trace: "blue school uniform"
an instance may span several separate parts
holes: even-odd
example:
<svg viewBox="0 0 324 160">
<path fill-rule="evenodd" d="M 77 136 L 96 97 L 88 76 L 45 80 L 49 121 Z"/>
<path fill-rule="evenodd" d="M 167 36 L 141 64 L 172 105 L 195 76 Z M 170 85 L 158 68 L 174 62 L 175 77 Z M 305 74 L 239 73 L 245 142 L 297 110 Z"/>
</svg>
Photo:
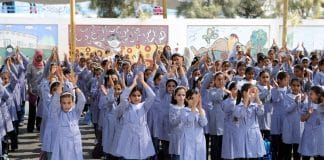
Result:
<svg viewBox="0 0 324 160">
<path fill-rule="evenodd" d="M 271 126 L 271 115 L 273 111 L 273 109 L 271 101 L 271 91 L 272 87 L 271 86 L 269 91 L 267 86 L 260 85 L 262 84 L 257 84 L 257 87 L 259 91 L 259 97 L 262 102 L 264 105 L 264 114 L 259 116 L 258 117 L 259 126 L 261 130 L 270 130 Z"/>
<path fill-rule="evenodd" d="M 18 93 L 14 91 L 16 90 L 16 88 L 17 80 L 14 74 L 11 73 L 10 80 L 11 80 L 9 84 L 5 85 L 4 87 L 7 92 L 4 92 L 8 94 L 8 97 L 7 102 L 8 108 L 10 115 L 12 121 L 14 121 L 18 120 L 17 111 L 18 111 L 17 100 L 16 98 Z M 20 109 L 20 106 L 19 107 Z"/>
<path fill-rule="evenodd" d="M 324 156 L 323 150 L 324 146 L 324 141 L 323 139 L 324 135 L 323 128 L 323 124 L 320 123 L 323 122 L 324 116 L 323 112 L 323 108 L 320 108 L 319 104 L 310 103 L 310 106 L 306 105 L 303 109 L 303 114 L 306 114 L 309 107 L 313 108 L 314 110 L 307 121 L 304 124 L 304 129 L 299 147 L 298 152 L 302 154 L 300 155 L 307 156 Z"/>
<path fill-rule="evenodd" d="M 271 134 L 274 135 L 278 135 L 282 134 L 282 128 L 285 111 L 286 106 L 284 105 L 285 103 L 285 96 L 288 92 L 286 87 L 284 88 L 273 88 L 271 91 L 271 96 L 273 109 L 273 113 L 271 117 Z"/>
<path fill-rule="evenodd" d="M 225 92 L 220 88 L 213 88 L 209 90 L 209 94 L 208 96 L 211 101 L 213 106 L 209 112 L 209 118 L 208 124 L 209 134 L 218 136 L 223 135 L 224 123 L 225 114 L 223 110 L 222 105 L 223 97 L 225 96 Z"/>
<path fill-rule="evenodd" d="M 90 109 L 92 123 L 97 124 L 98 124 L 99 120 L 100 110 L 101 109 L 105 106 L 99 105 L 98 105 L 100 97 L 98 96 L 100 95 L 99 90 L 99 79 L 94 77 L 94 78 L 91 79 L 91 88 L 89 93 L 90 93 L 88 104 L 89 102 L 90 104 L 89 111 Z"/>
<path fill-rule="evenodd" d="M 169 115 L 170 128 L 170 132 L 169 136 L 170 136 L 169 150 L 169 154 L 174 155 L 179 155 L 179 157 L 181 153 L 180 146 L 180 141 L 183 134 L 183 130 L 182 129 L 183 123 L 181 120 L 181 113 L 184 108 L 184 106 L 180 106 L 171 104 L 170 106 Z"/>
<path fill-rule="evenodd" d="M 238 118 L 242 127 L 239 127 L 239 134 L 242 134 L 244 138 L 243 147 L 244 145 L 245 156 L 241 158 L 254 158 L 263 157 L 266 153 L 264 143 L 261 134 L 258 122 L 258 116 L 264 114 L 264 110 L 263 105 L 261 106 L 255 103 L 252 103 L 247 107 L 246 108 L 242 102 L 237 106 L 236 107 L 234 112 L 234 116 Z"/>
<path fill-rule="evenodd" d="M 322 85 L 323 87 L 324 83 L 324 72 L 316 72 L 313 77 L 313 84 L 316 85 Z"/>
<path fill-rule="evenodd" d="M 202 115 L 197 112 L 192 112 L 190 108 L 185 107 L 185 108 L 181 110 L 181 114 L 180 116 L 181 120 L 183 123 L 182 128 L 182 132 L 183 134 L 180 141 L 180 159 L 183 160 L 205 160 L 206 158 L 206 145 L 203 127 L 207 125 L 207 119 L 204 112 Z"/>
<path fill-rule="evenodd" d="M 121 125 L 120 135 L 116 149 L 116 153 L 124 158 L 129 159 L 144 159 L 154 155 L 155 153 L 151 137 L 147 123 L 146 115 L 153 103 L 155 98 L 155 95 L 151 88 L 146 88 L 147 97 L 144 102 L 135 105 L 128 102 L 128 98 L 131 91 L 130 88 L 126 88 L 121 95 L 120 100 L 119 108 L 117 116 L 121 118 Z"/>
<path fill-rule="evenodd" d="M 107 109 L 104 115 L 102 133 L 102 139 L 103 151 L 106 153 L 110 154 L 114 154 L 113 149 L 113 148 L 117 146 L 113 146 L 113 142 L 115 131 L 116 124 L 117 120 L 116 114 L 117 104 L 116 99 L 114 96 L 114 92 L 113 88 L 106 89 L 108 94 L 107 96 L 102 93 L 100 93 L 99 106 L 102 106 Z"/>
<path fill-rule="evenodd" d="M 245 156 L 244 139 L 244 138 L 240 132 L 241 131 L 240 127 L 241 127 L 240 123 L 241 123 L 238 118 L 234 116 L 234 113 L 236 105 L 236 100 L 235 100 L 231 98 L 228 98 L 221 103 L 223 103 L 223 107 L 225 114 L 224 131 L 222 143 L 222 150 L 221 157 L 225 159 L 229 159 L 240 158 Z"/>
<path fill-rule="evenodd" d="M 302 109 L 307 106 L 307 101 L 305 98 L 305 102 L 300 102 L 300 100 L 297 104 L 295 101 L 296 96 L 290 93 L 285 96 L 285 106 L 286 106 L 284 119 L 283 122 L 283 126 L 282 139 L 285 144 L 298 144 L 300 143 L 302 131 L 304 130 L 304 123 L 300 121 L 300 117 L 302 112 Z M 300 93 L 299 96 L 301 96 Z"/>
<path fill-rule="evenodd" d="M 13 126 L 11 118 L 9 111 L 8 106 L 10 102 L 8 99 L 9 99 L 9 94 L 8 92 L 2 84 L 1 78 L 0 80 L 0 99 L 1 97 L 0 106 L 0 113 L 1 111 L 0 118 L 0 137 L 1 139 L 5 136 L 7 132 L 9 132 L 13 130 Z"/>
<path fill-rule="evenodd" d="M 42 112 L 42 114 L 37 115 L 40 117 L 42 117 L 42 120 L 40 128 L 40 142 L 43 142 L 44 133 L 46 125 L 48 113 L 48 106 L 50 103 L 50 98 L 51 100 L 49 81 L 47 79 L 43 79 L 40 85 L 39 86 L 40 100 L 39 98 L 38 108 L 37 112 L 41 112 L 39 110 L 43 111 Z M 45 151 L 44 149 L 43 151 Z"/>
<path fill-rule="evenodd" d="M 82 92 L 79 92 L 76 97 L 77 101 L 76 105 L 72 107 L 70 111 L 66 112 L 61 110 L 60 99 L 60 95 L 57 94 L 53 96 L 50 106 L 51 106 L 51 113 L 53 117 L 57 123 L 57 134 L 55 137 L 55 141 L 53 145 L 52 156 L 52 160 L 72 160 L 70 159 L 79 160 L 83 160 L 82 146 L 81 135 L 78 124 L 79 119 L 85 104 L 85 98 Z"/>
</svg>

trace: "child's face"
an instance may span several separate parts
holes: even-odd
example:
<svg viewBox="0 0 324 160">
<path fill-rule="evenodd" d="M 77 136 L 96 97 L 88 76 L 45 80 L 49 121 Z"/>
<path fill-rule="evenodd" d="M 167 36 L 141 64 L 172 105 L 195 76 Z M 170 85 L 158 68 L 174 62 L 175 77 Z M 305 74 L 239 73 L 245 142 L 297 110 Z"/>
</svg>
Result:
<svg viewBox="0 0 324 160">
<path fill-rule="evenodd" d="M 130 99 L 131 103 L 136 104 L 142 103 L 141 102 L 141 100 L 142 96 L 140 92 L 138 91 L 133 92 L 130 96 Z"/>
<path fill-rule="evenodd" d="M 2 78 L 3 85 L 6 85 L 10 83 L 10 77 L 7 75 L 2 75 L 1 80 Z"/>
<path fill-rule="evenodd" d="M 322 73 L 324 70 L 324 65 L 320 65 L 319 68 L 319 69 Z"/>
<path fill-rule="evenodd" d="M 73 103 L 73 101 L 71 97 L 62 97 L 60 101 L 61 103 L 61 107 L 64 112 L 68 112 L 72 107 Z"/>
<path fill-rule="evenodd" d="M 220 88 L 224 87 L 225 83 L 225 78 L 223 74 L 221 74 L 216 77 L 215 78 L 214 83 L 215 87 Z"/>
<path fill-rule="evenodd" d="M 247 72 L 245 75 L 246 80 L 249 80 L 247 81 L 252 80 L 253 80 L 254 76 L 254 72 Z"/>
<path fill-rule="evenodd" d="M 197 107 L 198 103 L 198 95 L 196 94 L 194 94 L 190 97 L 189 97 L 186 99 L 188 103 L 189 108 L 190 107 L 194 106 Z"/>
<path fill-rule="evenodd" d="M 126 73 L 130 72 L 131 68 L 132 67 L 128 64 L 125 64 L 121 67 L 123 67 L 123 71 Z"/>
<path fill-rule="evenodd" d="M 53 74 L 55 73 L 57 69 L 57 64 L 56 66 L 55 64 L 51 66 L 50 72 Z"/>
<path fill-rule="evenodd" d="M 162 75 L 159 76 L 159 77 L 154 80 L 154 84 L 156 85 L 160 85 L 161 79 L 162 79 Z"/>
<path fill-rule="evenodd" d="M 176 88 L 176 84 L 175 83 L 171 81 L 171 83 L 170 81 L 167 85 L 167 91 L 170 95 L 171 94 L 173 93 L 175 88 Z"/>
<path fill-rule="evenodd" d="M 308 60 L 303 60 L 302 62 L 302 66 L 305 68 L 308 68 Z"/>
<path fill-rule="evenodd" d="M 230 68 L 230 64 L 228 63 L 226 63 L 222 65 L 222 71 L 226 71 Z"/>
<path fill-rule="evenodd" d="M 294 75 L 297 77 L 303 77 L 303 73 L 304 74 L 302 70 L 295 68 L 294 71 Z"/>
<path fill-rule="evenodd" d="M 295 81 L 293 81 L 290 86 L 291 86 L 291 91 L 292 89 L 293 94 L 297 94 L 300 93 L 301 89 L 301 86 L 299 82 Z"/>
<path fill-rule="evenodd" d="M 201 75 L 200 70 L 196 70 L 198 71 L 193 72 L 193 77 L 200 77 Z"/>
<path fill-rule="evenodd" d="M 237 70 L 238 74 L 238 75 L 243 76 L 244 76 L 246 67 L 244 66 L 240 66 L 240 68 L 239 66 Z"/>
<path fill-rule="evenodd" d="M 116 84 L 118 85 L 114 85 L 114 91 L 115 97 L 119 96 L 122 92 L 122 88 L 120 84 Z"/>
<path fill-rule="evenodd" d="M 263 73 L 260 77 L 260 81 L 262 85 L 266 85 L 270 80 L 270 76 L 268 72 Z"/>
<path fill-rule="evenodd" d="M 175 100 L 176 100 L 178 104 L 184 104 L 186 93 L 187 92 L 183 89 L 179 89 L 176 94 L 175 96 Z"/>
<path fill-rule="evenodd" d="M 230 90 L 231 92 L 233 97 L 237 97 L 237 91 L 238 91 L 236 86 L 234 87 Z"/>
<path fill-rule="evenodd" d="M 313 91 L 312 90 L 309 92 L 309 96 L 312 102 L 317 102 L 319 97 L 319 95 L 318 95 Z"/>
</svg>

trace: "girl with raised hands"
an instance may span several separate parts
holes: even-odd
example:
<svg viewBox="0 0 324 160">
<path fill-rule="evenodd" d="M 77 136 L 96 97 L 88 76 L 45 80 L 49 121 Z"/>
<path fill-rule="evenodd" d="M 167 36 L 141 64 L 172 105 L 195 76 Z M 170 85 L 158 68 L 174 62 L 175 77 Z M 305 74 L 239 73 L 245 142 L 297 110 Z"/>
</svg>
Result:
<svg viewBox="0 0 324 160">
<path fill-rule="evenodd" d="M 304 129 L 299 147 L 298 152 L 302 155 L 302 159 L 304 160 L 308 160 L 312 157 L 316 160 L 320 160 L 324 159 L 324 149 L 323 151 L 324 145 L 324 128 L 323 130 L 324 124 L 324 110 L 322 105 L 323 101 L 322 94 L 323 96 L 323 88 L 320 86 L 312 86 L 309 92 L 309 96 L 310 102 L 307 106 L 303 108 L 303 112 L 301 116 L 301 121 L 304 122 Z"/>
<path fill-rule="evenodd" d="M 207 119 L 204 111 L 202 107 L 202 100 L 199 94 L 200 93 L 193 89 L 191 89 L 186 92 L 186 97 L 187 105 L 181 112 L 180 118 L 182 123 L 183 124 L 181 129 L 183 134 L 180 141 L 180 159 L 183 160 L 205 160 L 206 158 L 206 144 L 205 140 L 203 127 L 207 125 Z"/>
<path fill-rule="evenodd" d="M 307 105 L 307 99 L 306 95 L 301 92 L 302 90 L 302 83 L 301 79 L 293 78 L 290 83 L 290 87 L 291 93 L 286 94 L 285 101 L 286 108 L 285 109 L 285 114 L 283 122 L 283 127 L 282 138 L 284 145 L 284 159 L 290 159 L 293 157 L 294 160 L 300 160 L 300 156 L 298 152 L 298 148 L 301 138 L 302 131 L 304 130 L 304 123 L 300 121 L 300 117 L 302 112 L 302 109 L 306 107 Z"/>
<path fill-rule="evenodd" d="M 81 135 L 78 123 L 86 100 L 84 95 L 81 91 L 76 84 L 77 82 L 76 77 L 73 77 L 71 81 L 74 86 L 74 89 L 76 93 L 76 97 L 74 97 L 72 93 L 67 91 L 62 93 L 62 87 L 59 87 L 57 93 L 53 97 L 50 103 L 50 115 L 56 123 L 57 131 L 56 135 L 51 136 L 55 136 L 55 140 L 53 144 L 52 154 L 50 158 L 52 160 L 68 160 L 72 159 L 77 160 L 83 160 L 82 146 Z M 61 84 L 63 84 L 63 78 L 60 78 Z M 76 99 L 76 105 L 74 100 L 74 99 Z"/>
<path fill-rule="evenodd" d="M 143 73 L 139 73 L 133 80 L 133 84 L 126 88 L 125 88 L 123 92 L 120 97 L 120 102 L 117 113 L 117 116 L 120 120 L 121 125 L 118 143 L 116 147 L 116 153 L 125 159 L 146 159 L 156 154 L 155 153 L 152 141 L 147 122 L 147 112 L 151 107 L 155 99 L 155 95 L 152 90 L 144 80 Z M 137 81 L 139 81 L 143 86 L 147 94 L 145 101 L 142 101 L 142 90 L 137 87 Z"/>
<path fill-rule="evenodd" d="M 271 119 L 271 115 L 273 110 L 271 100 L 271 89 L 273 88 L 270 83 L 270 71 L 266 70 L 262 70 L 259 74 L 257 85 L 256 85 L 259 91 L 259 97 L 262 102 L 264 105 L 264 110 L 265 110 L 263 115 L 258 116 L 260 130 L 264 139 L 270 140 L 270 135 Z"/>
<path fill-rule="evenodd" d="M 102 107 L 102 111 L 104 111 L 103 123 L 102 130 L 102 142 L 103 150 L 106 155 L 107 160 L 112 160 L 116 159 L 118 155 L 115 152 L 116 144 L 114 144 L 114 139 L 117 138 L 117 133 L 118 135 L 117 129 L 120 125 L 118 120 L 116 116 L 116 112 L 119 104 L 120 102 L 120 94 L 122 93 L 123 89 L 123 85 L 118 81 L 114 81 L 113 79 L 117 77 L 117 75 L 113 70 L 109 70 L 104 83 L 105 88 L 101 89 L 99 94 L 99 101 L 98 105 Z"/>
<path fill-rule="evenodd" d="M 262 158 L 266 153 L 264 143 L 261 134 L 258 122 L 258 116 L 264 114 L 264 107 L 262 102 L 259 97 L 259 92 L 257 88 L 253 85 L 249 83 L 245 83 L 242 87 L 239 94 L 237 104 L 234 111 L 234 116 L 238 118 L 241 126 L 239 127 L 238 132 L 243 140 L 241 145 L 245 147 L 241 151 L 242 158 L 254 159 L 258 158 Z"/>
<path fill-rule="evenodd" d="M 169 121 L 170 125 L 169 132 L 170 130 L 169 139 L 170 143 L 169 148 L 169 159 L 172 160 L 180 160 L 181 151 L 180 146 L 180 141 L 183 134 L 182 129 L 183 123 L 180 116 L 182 111 L 182 109 L 184 109 L 186 102 L 186 93 L 187 89 L 183 86 L 176 87 L 172 95 L 170 107 L 169 112 Z"/>
</svg>

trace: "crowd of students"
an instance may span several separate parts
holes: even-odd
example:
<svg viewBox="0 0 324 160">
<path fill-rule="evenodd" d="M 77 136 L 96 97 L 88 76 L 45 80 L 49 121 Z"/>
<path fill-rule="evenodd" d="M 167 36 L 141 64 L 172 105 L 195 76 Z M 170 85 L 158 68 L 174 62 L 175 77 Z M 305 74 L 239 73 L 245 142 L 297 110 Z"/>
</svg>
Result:
<svg viewBox="0 0 324 160">
<path fill-rule="evenodd" d="M 235 46 L 227 60 L 215 59 L 206 55 L 194 58 L 190 65 L 186 65 L 184 56 L 177 53 L 171 53 L 171 48 L 167 45 L 160 51 L 157 46 L 153 56 L 154 63 L 148 67 L 141 52 L 137 62 L 132 62 L 127 55 L 119 54 L 112 58 L 106 58 L 93 53 L 88 57 L 79 52 L 72 63 L 66 54 L 63 61 L 59 60 L 58 50 L 54 49 L 49 59 L 45 61 L 42 50 L 36 50 L 32 62 L 28 60 L 18 48 L 6 57 L 1 72 L 0 96 L 1 100 L 0 128 L 2 140 L 2 154 L 6 156 L 9 144 L 12 150 L 18 150 L 18 128 L 24 114 L 24 104 L 28 94 L 29 108 L 27 131 L 33 133 L 35 128 L 40 131 L 41 159 L 66 160 L 83 160 L 81 134 L 79 128 L 79 118 L 86 112 L 90 113 L 96 136 L 96 145 L 93 157 L 104 157 L 108 160 L 131 159 L 187 160 L 250 159 L 271 158 L 275 160 L 290 159 L 324 159 L 324 64 L 323 55 L 317 52 L 308 53 L 303 46 L 290 50 L 283 48 L 279 49 L 274 42 L 267 53 L 258 53 L 256 57 L 252 57 L 250 49 L 242 50 L 239 45 Z M 266 148 L 265 142 L 271 143 L 271 149 Z"/>
</svg>

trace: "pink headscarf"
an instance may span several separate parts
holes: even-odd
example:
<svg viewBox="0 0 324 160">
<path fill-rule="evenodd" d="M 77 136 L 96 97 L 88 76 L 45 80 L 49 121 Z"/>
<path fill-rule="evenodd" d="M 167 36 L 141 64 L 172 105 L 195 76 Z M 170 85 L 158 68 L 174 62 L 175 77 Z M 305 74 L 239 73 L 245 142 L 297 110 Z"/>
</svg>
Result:
<svg viewBox="0 0 324 160">
<path fill-rule="evenodd" d="M 34 51 L 36 52 L 35 53 L 33 57 L 33 65 L 38 69 L 42 69 L 44 67 L 43 58 L 43 51 L 39 49 L 38 49 Z M 38 62 L 36 60 L 38 56 L 41 56 L 42 57 L 42 61 Z"/>
</svg>

